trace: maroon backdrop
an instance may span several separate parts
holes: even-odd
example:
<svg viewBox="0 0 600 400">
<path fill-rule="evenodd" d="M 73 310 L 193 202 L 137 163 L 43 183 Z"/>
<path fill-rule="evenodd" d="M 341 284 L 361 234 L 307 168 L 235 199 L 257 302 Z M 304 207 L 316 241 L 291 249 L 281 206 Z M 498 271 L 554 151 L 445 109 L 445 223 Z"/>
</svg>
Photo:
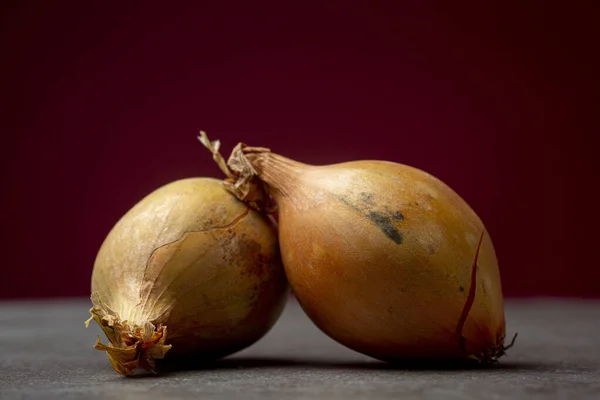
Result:
<svg viewBox="0 0 600 400">
<path fill-rule="evenodd" d="M 383 159 L 415 165 L 436 175 L 456 189 L 483 218 L 496 244 L 506 295 L 600 296 L 600 268 L 597 255 L 597 151 L 586 116 L 599 115 L 593 60 L 597 51 L 593 2 L 550 9 L 546 2 L 521 2 L 463 6 L 410 2 L 329 2 L 313 7 L 293 7 L 290 2 L 199 2 L 194 6 L 144 6 L 139 2 L 3 2 L 1 29 L 2 175 L 2 268 L 0 298 L 87 295 L 94 256 L 109 228 L 141 197 L 168 181 L 191 176 L 222 176 L 195 136 L 200 128 L 223 141 L 225 154 L 239 141 L 269 148 L 307 163 L 331 163 L 356 159 Z"/>
</svg>

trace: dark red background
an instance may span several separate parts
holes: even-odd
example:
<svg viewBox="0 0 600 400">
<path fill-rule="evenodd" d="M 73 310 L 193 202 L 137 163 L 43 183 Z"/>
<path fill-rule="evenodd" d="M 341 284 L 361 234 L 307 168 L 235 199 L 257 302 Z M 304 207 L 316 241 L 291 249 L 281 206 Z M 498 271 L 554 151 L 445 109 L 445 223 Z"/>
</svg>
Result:
<svg viewBox="0 0 600 400">
<path fill-rule="evenodd" d="M 331 163 L 355 159 L 385 159 L 414 165 L 435 174 L 456 189 L 482 217 L 496 243 L 506 295 L 600 296 L 600 267 L 598 263 L 598 163 L 591 122 L 598 117 L 598 93 L 594 87 L 597 70 L 593 58 L 598 46 L 592 2 L 551 8 L 546 2 L 505 2 L 463 5 L 410 2 L 323 2 L 316 7 L 292 6 L 290 2 L 199 2 L 194 6 L 143 5 L 139 2 L 70 2 L 3 2 L 1 33 L 2 158 L 2 268 L 0 298 L 87 295 L 92 265 L 99 245 L 115 221 L 145 194 L 170 181 L 189 176 L 221 176 L 210 156 L 194 138 L 200 128 L 223 141 L 225 154 L 239 141 L 262 146 L 307 163 Z"/>
</svg>

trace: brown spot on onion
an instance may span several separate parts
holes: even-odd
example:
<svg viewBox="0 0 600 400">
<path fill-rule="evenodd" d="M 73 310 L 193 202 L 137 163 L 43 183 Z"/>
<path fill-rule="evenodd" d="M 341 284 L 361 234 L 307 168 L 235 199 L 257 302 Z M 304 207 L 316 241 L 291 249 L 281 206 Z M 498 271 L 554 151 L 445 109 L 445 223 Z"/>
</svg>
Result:
<svg viewBox="0 0 600 400">
<path fill-rule="evenodd" d="M 396 243 L 401 244 L 403 240 L 402 236 L 398 230 L 392 222 L 391 218 L 379 212 L 371 211 L 365 216 L 377 225 L 380 230 L 386 234 L 386 236 Z"/>
<path fill-rule="evenodd" d="M 376 225 L 386 236 L 397 244 L 401 244 L 403 239 L 399 231 L 392 221 L 402 221 L 404 218 L 400 212 L 396 212 L 391 215 L 378 211 L 372 209 L 373 205 L 372 201 L 373 199 L 373 194 L 368 194 L 369 202 L 357 206 L 352 201 L 345 197 L 341 196 L 337 197 L 340 201 L 365 217 Z M 364 191 L 361 195 L 363 200 L 365 196 Z"/>
<path fill-rule="evenodd" d="M 404 218 L 403 214 L 400 211 L 397 211 L 393 213 L 392 218 L 393 219 L 398 222 L 399 222 L 405 219 Z"/>
</svg>

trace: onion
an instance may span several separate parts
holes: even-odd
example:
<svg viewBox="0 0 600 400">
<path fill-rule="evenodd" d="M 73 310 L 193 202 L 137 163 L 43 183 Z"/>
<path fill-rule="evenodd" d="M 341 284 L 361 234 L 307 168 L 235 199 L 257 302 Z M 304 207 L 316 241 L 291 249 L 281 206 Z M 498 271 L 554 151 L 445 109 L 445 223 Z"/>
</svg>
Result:
<svg viewBox="0 0 600 400">
<path fill-rule="evenodd" d="M 501 282 L 494 246 L 482 221 L 463 199 L 444 183 L 431 175 L 413 167 L 385 161 L 358 161 L 322 166 L 307 165 L 273 153 L 268 149 L 238 144 L 227 163 L 239 180 L 229 188 L 242 200 L 257 176 L 265 185 L 268 192 L 278 206 L 279 238 L 284 267 L 292 289 L 306 313 L 318 327 L 333 339 L 354 350 L 385 361 L 412 359 L 474 359 L 484 362 L 494 362 L 505 353 L 505 320 Z"/>
<path fill-rule="evenodd" d="M 212 360 L 234 353 L 254 343 L 269 330 L 281 313 L 286 299 L 287 285 L 281 261 L 275 228 L 271 221 L 233 196 L 219 179 L 189 178 L 168 184 L 149 194 L 122 217 L 107 236 L 97 255 L 92 276 L 92 318 L 99 324 L 109 340 L 109 345 L 102 344 L 99 336 L 95 348 L 106 352 L 114 369 L 122 375 L 133 375 L 138 366 L 153 372 L 157 358 L 181 356 Z"/>
</svg>

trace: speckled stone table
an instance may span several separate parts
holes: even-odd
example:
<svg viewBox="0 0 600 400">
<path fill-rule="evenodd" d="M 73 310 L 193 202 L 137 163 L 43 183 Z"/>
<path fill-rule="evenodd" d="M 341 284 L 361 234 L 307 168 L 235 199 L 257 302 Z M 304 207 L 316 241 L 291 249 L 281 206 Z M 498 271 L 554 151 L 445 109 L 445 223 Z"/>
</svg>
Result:
<svg viewBox="0 0 600 400">
<path fill-rule="evenodd" d="M 68 399 L 72 398 L 101 399 L 292 399 L 509 399 L 533 398 L 540 399 L 600 399 L 600 302 L 543 299 L 507 302 L 508 333 L 519 331 L 518 342 L 499 366 L 485 369 L 460 369 L 443 366 L 412 366 L 392 367 L 351 351 L 332 341 L 313 326 L 294 301 L 290 301 L 282 318 L 269 334 L 255 345 L 210 367 L 182 369 L 158 376 L 148 375 L 125 379 L 113 371 L 103 353 L 91 349 L 99 328 L 85 329 L 83 325 L 89 306 L 85 299 L 58 301 L 0 303 L 0 399 Z"/>
</svg>

